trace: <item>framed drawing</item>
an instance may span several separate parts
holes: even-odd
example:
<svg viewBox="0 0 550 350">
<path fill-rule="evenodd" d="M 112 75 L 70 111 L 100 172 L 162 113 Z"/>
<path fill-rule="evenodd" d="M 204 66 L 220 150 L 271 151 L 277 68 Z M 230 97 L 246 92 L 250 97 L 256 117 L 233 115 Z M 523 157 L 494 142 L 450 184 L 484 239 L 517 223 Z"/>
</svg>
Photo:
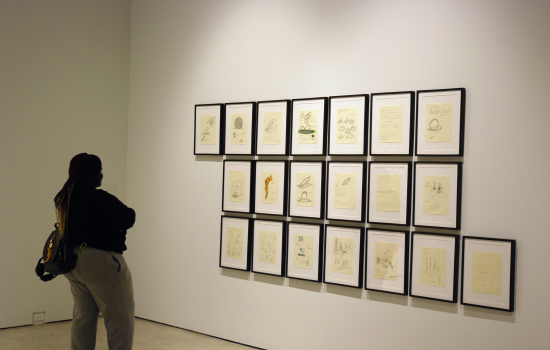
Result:
<svg viewBox="0 0 550 350">
<path fill-rule="evenodd" d="M 455 89 L 429 90 L 423 90 L 417 91 L 417 100 L 418 98 L 417 110 L 416 156 L 462 156 L 464 149 L 465 102 L 466 96 L 466 92 L 464 88 L 457 88 Z"/>
<path fill-rule="evenodd" d="M 351 96 L 334 96 L 329 98 L 330 105 L 329 110 L 329 136 L 328 140 L 329 148 L 329 155 L 366 155 L 367 133 L 368 99 L 368 95 L 353 95 Z"/>
<path fill-rule="evenodd" d="M 462 285 L 461 304 L 514 312 L 516 244 L 515 240 L 463 236 L 462 268 Z"/>
<path fill-rule="evenodd" d="M 280 276 L 284 276 L 286 260 L 286 227 L 285 222 L 281 221 L 259 220 L 257 218 L 254 222 L 253 235 L 253 249 L 252 272 Z"/>
<path fill-rule="evenodd" d="M 226 216 L 221 216 L 220 259 L 219 267 L 248 271 L 250 270 L 251 256 L 250 252 L 251 252 L 250 246 L 251 242 L 250 235 L 252 231 L 252 219 Z"/>
<path fill-rule="evenodd" d="M 364 245 L 364 228 L 356 228 L 340 227 L 327 225 L 325 231 L 325 237 L 324 272 L 323 283 L 334 284 L 358 288 L 362 288 Z"/>
<path fill-rule="evenodd" d="M 304 217 L 324 219 L 325 197 L 325 176 L 326 162 L 300 161 L 290 161 L 290 168 L 289 215 L 295 217 Z"/>
<path fill-rule="evenodd" d="M 255 161 L 234 161 L 224 160 L 223 186 L 222 203 L 222 211 L 229 212 L 237 212 L 250 213 L 253 207 L 254 199 Z"/>
<path fill-rule="evenodd" d="M 411 251 L 410 290 L 410 296 L 456 303 L 457 299 L 459 243 L 459 236 L 453 235 L 413 232 L 412 238 Z"/>
<path fill-rule="evenodd" d="M 290 100 L 280 100 L 278 101 L 264 101 L 258 102 L 257 135 L 257 142 L 256 155 L 288 155 L 288 142 L 290 126 L 289 120 L 291 103 Z"/>
<path fill-rule="evenodd" d="M 287 265 L 286 276 L 290 278 L 321 282 L 322 272 L 321 264 L 323 253 L 323 234 L 324 225 L 302 224 L 288 222 L 288 240 Z"/>
<path fill-rule="evenodd" d="M 412 162 L 369 162 L 369 168 L 367 222 L 372 223 L 377 223 L 401 225 L 410 225 L 411 186 Z"/>
<path fill-rule="evenodd" d="M 462 163 L 449 163 L 415 162 L 415 171 L 414 199 L 413 214 L 413 226 L 436 227 L 454 229 L 460 229 L 461 221 Z"/>
<path fill-rule="evenodd" d="M 393 231 L 368 229 L 367 232 L 366 255 L 365 289 L 403 295 L 407 295 L 408 291 L 409 242 L 409 232 L 401 231 Z"/>
<path fill-rule="evenodd" d="M 287 207 L 286 203 L 287 195 L 286 197 L 288 183 L 287 178 L 288 161 L 256 161 L 256 178 L 255 182 L 256 186 L 255 195 L 255 213 L 259 214 L 282 215 L 286 215 L 286 211 Z"/>
<path fill-rule="evenodd" d="M 365 212 L 364 207 L 366 190 L 364 185 L 366 182 L 366 162 L 336 162 L 328 161 L 328 177 L 326 215 L 327 220 L 341 220 L 365 222 Z"/>
<path fill-rule="evenodd" d="M 224 136 L 225 114 L 225 104 L 199 104 L 195 106 L 194 133 L 194 155 L 220 155 L 224 153 Z"/>
<path fill-rule="evenodd" d="M 328 99 L 325 97 L 318 98 L 296 99 L 292 100 L 291 144 L 291 155 L 295 156 L 306 155 L 319 155 L 321 156 L 326 154 L 326 122 L 328 106 Z"/>
<path fill-rule="evenodd" d="M 414 126 L 414 106 L 415 100 L 413 91 L 405 91 L 403 92 L 377 93 L 371 95 L 371 107 L 370 130 L 371 134 L 370 141 L 370 155 L 412 155 L 412 145 Z"/>
<path fill-rule="evenodd" d="M 252 155 L 255 149 L 256 125 L 256 102 L 244 102 L 242 103 L 226 103 L 225 124 L 225 154 L 248 155 Z"/>
</svg>

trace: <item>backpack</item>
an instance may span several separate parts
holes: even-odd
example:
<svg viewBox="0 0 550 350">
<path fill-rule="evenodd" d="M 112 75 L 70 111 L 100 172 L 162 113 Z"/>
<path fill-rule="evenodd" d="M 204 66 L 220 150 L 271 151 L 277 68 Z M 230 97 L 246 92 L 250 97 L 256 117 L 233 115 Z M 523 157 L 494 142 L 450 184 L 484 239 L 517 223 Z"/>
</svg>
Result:
<svg viewBox="0 0 550 350">
<path fill-rule="evenodd" d="M 87 246 L 85 242 L 81 244 L 79 251 L 75 255 L 67 239 L 65 237 L 61 237 L 61 233 L 59 229 L 59 225 L 56 222 L 55 229 L 49 236 L 44 246 L 42 256 L 39 260 L 35 269 L 36 274 L 38 275 L 43 282 L 49 281 L 61 274 L 67 273 L 71 271 L 75 268 L 77 259 L 80 254 Z"/>
</svg>

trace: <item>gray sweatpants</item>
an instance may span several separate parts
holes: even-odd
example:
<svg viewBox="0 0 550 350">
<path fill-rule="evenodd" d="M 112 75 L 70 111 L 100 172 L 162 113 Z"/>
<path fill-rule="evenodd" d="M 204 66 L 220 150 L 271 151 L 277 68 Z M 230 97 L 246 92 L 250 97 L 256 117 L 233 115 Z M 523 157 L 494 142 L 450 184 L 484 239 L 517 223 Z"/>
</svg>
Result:
<svg viewBox="0 0 550 350">
<path fill-rule="evenodd" d="M 122 255 L 118 253 L 91 248 L 85 248 L 77 260 L 76 268 L 65 275 L 69 281 L 74 301 L 73 320 L 71 330 L 71 350 L 91 350 L 95 349 L 99 310 L 103 314 L 105 326 L 107 331 L 109 350 L 128 350 L 132 349 L 134 330 L 134 303 L 132 279 L 130 271 Z"/>
</svg>

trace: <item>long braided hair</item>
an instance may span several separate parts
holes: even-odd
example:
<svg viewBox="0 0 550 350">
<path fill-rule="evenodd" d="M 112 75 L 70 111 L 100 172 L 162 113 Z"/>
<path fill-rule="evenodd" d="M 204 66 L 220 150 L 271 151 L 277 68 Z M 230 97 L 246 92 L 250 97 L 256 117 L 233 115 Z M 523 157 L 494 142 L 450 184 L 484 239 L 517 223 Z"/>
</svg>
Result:
<svg viewBox="0 0 550 350">
<path fill-rule="evenodd" d="M 58 223 L 60 231 L 61 237 L 65 235 L 67 226 L 70 200 L 75 187 L 88 187 L 92 188 L 94 184 L 94 180 L 102 169 L 101 160 L 95 155 L 84 153 L 75 155 L 71 160 L 68 174 L 69 177 L 61 190 L 54 199 Z"/>
</svg>

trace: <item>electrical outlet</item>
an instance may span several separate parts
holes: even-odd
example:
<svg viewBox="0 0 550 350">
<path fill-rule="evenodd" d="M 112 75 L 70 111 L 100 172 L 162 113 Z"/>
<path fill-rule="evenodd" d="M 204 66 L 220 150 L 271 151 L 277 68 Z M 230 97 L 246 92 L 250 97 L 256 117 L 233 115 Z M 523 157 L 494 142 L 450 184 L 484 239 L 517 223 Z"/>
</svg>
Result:
<svg viewBox="0 0 550 350">
<path fill-rule="evenodd" d="M 32 322 L 33 325 L 37 325 L 44 324 L 45 322 L 45 311 L 43 312 L 35 312 L 33 313 Z"/>
</svg>

